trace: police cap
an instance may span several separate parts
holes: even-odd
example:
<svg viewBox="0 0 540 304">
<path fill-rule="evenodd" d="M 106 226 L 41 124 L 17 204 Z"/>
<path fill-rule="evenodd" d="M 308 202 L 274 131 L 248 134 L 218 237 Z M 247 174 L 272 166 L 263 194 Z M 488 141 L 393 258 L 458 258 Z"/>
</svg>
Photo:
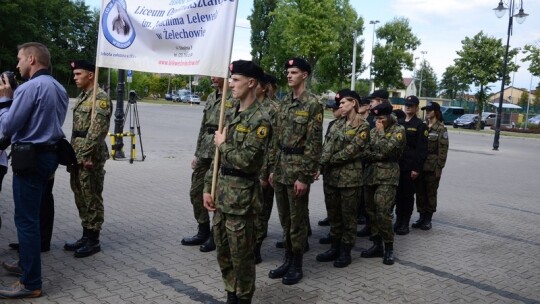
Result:
<svg viewBox="0 0 540 304">
<path fill-rule="evenodd" d="M 436 102 L 428 102 L 426 106 L 422 107 L 421 110 L 432 111 L 432 110 L 436 111 L 440 111 L 440 105 Z"/>
<path fill-rule="evenodd" d="M 392 113 L 393 109 L 391 104 L 384 102 L 380 104 L 371 109 L 370 111 L 372 115 L 377 116 L 389 115 Z"/>
<path fill-rule="evenodd" d="M 92 62 L 85 60 L 74 60 L 70 61 L 70 66 L 72 70 L 81 69 L 93 72 L 95 71 L 95 66 Z"/>
<path fill-rule="evenodd" d="M 248 77 L 254 78 L 262 82 L 264 78 L 264 73 L 261 67 L 251 61 L 242 60 L 238 60 L 231 63 L 229 67 L 230 73 L 232 75 L 236 74 L 241 75 Z"/>
<path fill-rule="evenodd" d="M 419 104 L 419 100 L 416 96 L 412 95 L 411 95 L 407 97 L 405 101 L 405 105 L 410 105 L 415 106 Z"/>
<path fill-rule="evenodd" d="M 298 68 L 303 71 L 308 73 L 309 75 L 311 72 L 311 67 L 309 63 L 305 60 L 301 58 L 290 58 L 285 64 L 285 68 L 287 69 L 295 67 Z"/>
<path fill-rule="evenodd" d="M 338 91 L 335 97 L 336 104 L 337 103 L 339 103 L 342 98 L 348 97 L 352 98 L 360 102 L 361 98 L 360 97 L 356 92 L 349 89 L 343 89 L 339 91 Z"/>
</svg>

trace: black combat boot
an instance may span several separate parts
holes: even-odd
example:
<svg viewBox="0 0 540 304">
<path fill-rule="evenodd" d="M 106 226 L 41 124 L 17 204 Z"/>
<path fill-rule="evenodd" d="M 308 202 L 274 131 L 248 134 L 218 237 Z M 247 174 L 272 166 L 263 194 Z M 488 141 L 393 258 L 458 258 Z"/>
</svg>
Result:
<svg viewBox="0 0 540 304">
<path fill-rule="evenodd" d="M 286 251 L 284 257 L 284 261 L 282 265 L 275 269 L 270 271 L 269 274 L 269 278 L 273 279 L 282 278 L 288 271 L 292 263 L 292 252 L 288 251 Z"/>
<path fill-rule="evenodd" d="M 211 230 L 210 234 L 207 240 L 200 246 L 199 250 L 202 252 L 210 252 L 215 250 L 216 248 L 215 241 L 214 243 L 214 238 L 212 230 Z"/>
<path fill-rule="evenodd" d="M 385 242 L 384 245 L 384 249 L 383 264 L 388 265 L 392 265 L 394 264 L 393 249 L 393 243 L 391 242 Z"/>
<path fill-rule="evenodd" d="M 432 217 L 433 213 L 425 213 L 424 221 L 420 227 L 420 229 L 425 230 L 430 230 L 432 227 Z"/>
<path fill-rule="evenodd" d="M 261 248 L 262 244 L 260 243 L 256 243 L 254 249 L 255 264 L 258 264 L 262 262 L 261 252 Z"/>
<path fill-rule="evenodd" d="M 88 230 L 87 228 L 83 228 L 83 236 L 78 240 L 74 242 L 68 243 L 66 242 L 64 246 L 64 250 L 69 251 L 75 251 L 79 249 L 85 245 L 88 239 Z"/>
<path fill-rule="evenodd" d="M 425 213 L 421 212 L 423 213 L 419 213 L 419 219 L 410 226 L 413 228 L 421 228 L 422 225 L 424 221 L 425 217 Z"/>
<path fill-rule="evenodd" d="M 241 304 L 251 304 L 252 302 L 252 300 L 250 299 L 238 299 L 238 302 L 236 303 Z"/>
<path fill-rule="evenodd" d="M 302 266 L 303 268 L 303 253 L 295 253 L 297 254 L 293 254 L 291 267 L 290 266 L 288 271 L 282 279 L 282 283 L 286 285 L 293 285 L 297 283 L 302 279 L 303 275 Z"/>
<path fill-rule="evenodd" d="M 321 226 L 328 226 L 330 225 L 329 220 L 329 218 L 327 217 L 323 219 L 319 221 L 318 220 L 318 225 Z"/>
<path fill-rule="evenodd" d="M 308 221 L 307 225 L 308 231 L 307 235 L 310 236 L 312 235 L 312 231 L 310 222 Z"/>
<path fill-rule="evenodd" d="M 323 253 L 319 254 L 316 256 L 316 260 L 320 262 L 328 262 L 333 261 L 339 257 L 340 253 L 340 242 L 338 241 L 333 241 L 329 250 L 328 250 Z"/>
<path fill-rule="evenodd" d="M 396 220 L 393 226 L 393 231 L 396 232 L 402 224 L 402 217 L 397 215 Z"/>
<path fill-rule="evenodd" d="M 348 244 L 341 244 L 339 257 L 334 261 L 334 267 L 338 268 L 342 268 L 346 267 L 351 264 L 351 253 L 352 245 Z"/>
<path fill-rule="evenodd" d="M 398 235 L 405 235 L 409 233 L 410 232 L 409 227 L 410 216 L 408 217 L 402 217 L 401 220 L 400 225 L 396 230 L 395 228 L 395 233 Z"/>
<path fill-rule="evenodd" d="M 319 243 L 322 244 L 331 244 L 332 241 L 329 233 L 328 232 L 327 236 L 324 237 L 319 239 Z"/>
<path fill-rule="evenodd" d="M 359 237 L 363 237 L 370 236 L 371 234 L 371 226 L 368 224 L 366 224 L 361 230 L 357 232 L 357 236 Z"/>
<path fill-rule="evenodd" d="M 201 245 L 207 241 L 210 236 L 210 224 L 208 223 L 198 224 L 198 229 L 197 234 L 191 237 L 186 237 L 182 239 L 181 244 L 183 245 L 190 246 Z"/>
<path fill-rule="evenodd" d="M 375 236 L 373 242 L 373 246 L 368 249 L 361 252 L 361 257 L 366 258 L 383 257 L 384 253 L 384 249 L 382 243 L 381 237 L 379 236 Z"/>
<path fill-rule="evenodd" d="M 303 252 L 305 253 L 309 251 L 310 249 L 309 243 L 307 238 L 306 241 L 304 245 Z"/>
<path fill-rule="evenodd" d="M 100 231 L 98 230 L 90 230 L 89 228 L 88 233 L 88 238 L 84 246 L 76 250 L 74 254 L 74 257 L 79 258 L 87 257 L 92 255 L 101 251 L 100 243 L 99 239 Z"/>
<path fill-rule="evenodd" d="M 227 291 L 227 299 L 226 304 L 236 304 L 238 303 L 238 299 L 235 292 L 231 292 Z"/>
</svg>

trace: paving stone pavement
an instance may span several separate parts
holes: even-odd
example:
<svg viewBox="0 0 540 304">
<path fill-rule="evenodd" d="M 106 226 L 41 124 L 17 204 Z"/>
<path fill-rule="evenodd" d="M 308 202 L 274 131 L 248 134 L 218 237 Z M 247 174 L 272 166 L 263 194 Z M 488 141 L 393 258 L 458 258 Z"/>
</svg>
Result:
<svg viewBox="0 0 540 304">
<path fill-rule="evenodd" d="M 290 287 L 267 277 L 268 272 L 280 264 L 283 251 L 273 246 L 282 234 L 275 206 L 269 226 L 269 234 L 262 248 L 263 262 L 258 265 L 254 303 L 540 303 L 540 201 L 538 192 L 540 165 L 538 154 L 540 140 L 502 137 L 500 151 L 490 151 L 492 136 L 486 133 L 474 134 L 450 129 L 450 151 L 440 188 L 438 212 L 434 216 L 434 228 L 430 231 L 413 230 L 407 236 L 396 236 L 395 248 L 396 264 L 392 266 L 383 265 L 381 259 L 362 259 L 359 253 L 371 245 L 366 238 L 358 239 L 352 253 L 353 261 L 349 268 L 335 269 L 332 264 L 315 262 L 316 254 L 325 251 L 328 245 L 318 245 L 318 239 L 326 235 L 328 228 L 316 226 L 317 221 L 325 216 L 321 181 L 314 183 L 310 196 L 310 215 L 314 234 L 309 240 L 312 249 L 305 255 L 303 281 Z M 138 103 L 145 161 L 140 161 L 140 143 L 136 144 L 137 159 L 132 165 L 126 160 L 107 161 L 104 193 L 105 217 L 101 239 L 102 252 L 87 258 L 77 259 L 62 249 L 65 241 L 79 239 L 82 230 L 65 168 L 61 167 L 57 170 L 54 190 L 56 213 L 51 251 L 42 254 L 43 296 L 38 299 L 10 301 L 16 303 L 224 303 L 225 293 L 214 253 L 202 253 L 195 247 L 181 246 L 180 239 L 195 233 L 196 227 L 189 199 L 190 167 L 203 106 L 159 105 Z M 0 197 L 0 213 L 3 223 L 0 233 L 0 261 L 15 259 L 18 255 L 6 245 L 17 240 L 13 220 L 13 203 L 11 189 L 11 173 L 7 174 Z M 17 279 L 0 269 L 0 284 L 10 284 Z M 67 135 L 71 132 L 71 112 L 64 126 Z M 131 124 L 127 121 L 124 131 Z"/>
</svg>

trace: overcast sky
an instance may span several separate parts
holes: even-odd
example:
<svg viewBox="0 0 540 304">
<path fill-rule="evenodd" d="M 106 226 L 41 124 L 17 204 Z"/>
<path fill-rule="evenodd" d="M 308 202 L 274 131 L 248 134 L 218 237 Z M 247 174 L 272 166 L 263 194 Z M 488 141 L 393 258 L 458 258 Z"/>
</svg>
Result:
<svg viewBox="0 0 540 304">
<path fill-rule="evenodd" d="M 397 17 L 403 17 L 408 18 L 413 32 L 421 41 L 421 45 L 415 52 L 415 57 L 419 57 L 418 66 L 422 57 L 421 51 L 426 51 L 425 60 L 429 62 L 434 69 L 439 79 L 449 65 L 453 65 L 453 60 L 457 57 L 456 52 L 462 48 L 461 41 L 466 37 L 472 37 L 482 30 L 490 36 L 503 39 L 503 43 L 506 43 L 508 23 L 508 12 L 503 18 L 498 19 L 493 12 L 493 8 L 497 7 L 499 0 L 379 0 L 375 1 L 367 0 L 349 0 L 357 13 L 364 18 L 365 26 L 363 35 L 364 43 L 364 64 L 368 64 L 371 56 L 373 25 L 368 24 L 372 20 L 379 20 L 377 27 Z M 510 42 L 510 47 L 522 47 L 527 44 L 536 44 L 540 46 L 540 0 L 523 0 L 524 11 L 530 15 L 523 24 L 514 23 L 514 30 Z M 233 47 L 232 59 L 250 59 L 250 31 L 247 16 L 251 14 L 254 0 L 239 0 L 237 18 L 237 25 Z M 529 62 L 519 62 L 524 56 L 521 52 L 518 56 L 519 71 L 515 75 L 514 86 L 529 89 L 532 75 L 528 72 Z M 86 4 L 92 7 L 100 8 L 102 0 L 84 0 Z M 500 84 L 492 84 L 492 93 L 500 90 Z M 540 78 L 533 78 L 533 87 L 540 82 Z M 412 71 L 404 71 L 404 77 L 412 76 Z M 367 78 L 367 71 L 361 76 Z M 107 4 L 109 0 L 103 0 Z"/>
</svg>

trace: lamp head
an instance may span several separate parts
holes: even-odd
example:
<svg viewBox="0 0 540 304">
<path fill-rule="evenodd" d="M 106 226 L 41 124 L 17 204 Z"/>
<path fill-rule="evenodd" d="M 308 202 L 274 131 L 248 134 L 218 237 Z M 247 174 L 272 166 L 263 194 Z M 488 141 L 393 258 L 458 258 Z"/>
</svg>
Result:
<svg viewBox="0 0 540 304">
<path fill-rule="evenodd" d="M 508 8 L 505 7 L 502 1 L 502 0 L 499 1 L 498 7 L 497 7 L 493 9 L 495 13 L 498 18 L 502 18 L 503 17 L 505 13 Z"/>
<path fill-rule="evenodd" d="M 518 13 L 512 17 L 515 17 L 517 22 L 520 24 L 522 24 L 525 20 L 526 18 L 529 14 L 524 13 L 523 7 L 522 9 L 521 7 Z"/>
</svg>

